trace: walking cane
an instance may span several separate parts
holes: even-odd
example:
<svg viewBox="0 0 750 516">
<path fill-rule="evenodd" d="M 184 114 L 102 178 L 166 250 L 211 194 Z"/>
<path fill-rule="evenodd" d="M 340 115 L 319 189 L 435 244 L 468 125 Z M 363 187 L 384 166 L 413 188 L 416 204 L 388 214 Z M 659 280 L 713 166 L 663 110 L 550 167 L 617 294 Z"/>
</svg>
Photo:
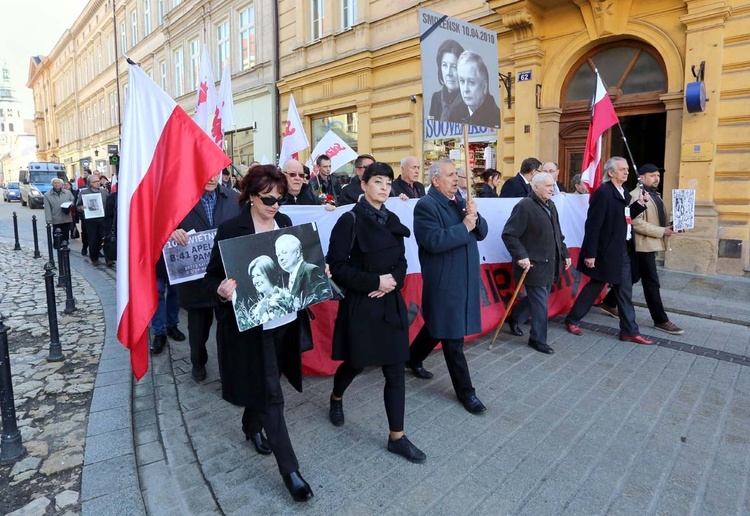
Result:
<svg viewBox="0 0 750 516">
<path fill-rule="evenodd" d="M 497 328 L 493 338 L 488 348 L 491 351 L 495 342 L 502 327 L 505 322 L 508 315 L 511 311 L 512 307 L 523 284 L 528 270 L 524 270 L 520 278 L 512 297 L 509 302 L 507 308 L 503 317 L 500 323 Z"/>
</svg>

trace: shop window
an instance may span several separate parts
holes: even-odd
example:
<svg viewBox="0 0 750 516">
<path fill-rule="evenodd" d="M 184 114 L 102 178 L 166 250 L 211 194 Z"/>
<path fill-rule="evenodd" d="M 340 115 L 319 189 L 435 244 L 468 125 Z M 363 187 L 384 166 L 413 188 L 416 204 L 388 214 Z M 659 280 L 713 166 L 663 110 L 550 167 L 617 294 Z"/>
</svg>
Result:
<svg viewBox="0 0 750 516">
<path fill-rule="evenodd" d="M 358 151 L 358 116 L 357 112 L 351 112 L 312 119 L 312 137 L 311 146 L 313 149 L 327 133 L 330 129 L 333 131 L 347 143 L 355 152 Z M 349 163 L 344 166 L 332 172 L 338 175 L 343 175 L 350 176 L 354 174 L 353 165 Z"/>
</svg>

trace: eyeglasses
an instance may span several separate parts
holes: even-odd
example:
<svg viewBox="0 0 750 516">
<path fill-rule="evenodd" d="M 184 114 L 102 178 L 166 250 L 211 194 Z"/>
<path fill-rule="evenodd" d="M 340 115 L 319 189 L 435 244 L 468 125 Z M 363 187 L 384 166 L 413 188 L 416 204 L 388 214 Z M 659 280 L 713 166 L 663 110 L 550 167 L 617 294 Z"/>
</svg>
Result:
<svg viewBox="0 0 750 516">
<path fill-rule="evenodd" d="M 285 172 L 286 175 L 293 178 L 299 177 L 302 178 L 304 177 L 304 173 L 289 172 Z"/>
<path fill-rule="evenodd" d="M 271 207 L 272 206 L 278 203 L 280 207 L 283 199 L 283 197 L 275 198 L 277 197 L 269 196 L 266 197 L 262 196 L 258 196 L 258 197 L 264 205 Z"/>
</svg>

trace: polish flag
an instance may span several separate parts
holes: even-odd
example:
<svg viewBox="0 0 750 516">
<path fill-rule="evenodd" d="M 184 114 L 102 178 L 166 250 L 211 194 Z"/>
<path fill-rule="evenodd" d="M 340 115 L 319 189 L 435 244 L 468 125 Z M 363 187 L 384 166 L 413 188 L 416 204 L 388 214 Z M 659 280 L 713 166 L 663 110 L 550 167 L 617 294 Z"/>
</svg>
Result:
<svg viewBox="0 0 750 516">
<path fill-rule="evenodd" d="M 281 167 L 290 159 L 298 159 L 298 152 L 307 148 L 310 146 L 308 139 L 306 135 L 295 103 L 292 94 L 290 96 L 287 121 L 285 127 L 284 136 L 280 153 L 278 166 Z"/>
<path fill-rule="evenodd" d="M 235 119 L 233 99 L 231 83 L 231 74 L 228 61 L 224 66 L 220 86 L 211 133 L 213 139 L 218 146 L 223 150 L 224 134 L 228 128 L 235 125 Z"/>
<path fill-rule="evenodd" d="M 209 116 L 215 112 L 217 101 L 217 97 L 213 75 L 207 46 L 204 43 L 200 65 L 200 71 L 198 79 L 199 83 L 197 90 L 197 96 L 194 117 L 194 119 L 198 126 L 209 134 L 211 134 L 211 128 L 209 125 Z"/>
<path fill-rule="evenodd" d="M 602 135 L 611 127 L 620 122 L 619 121 L 605 87 L 597 71 L 596 70 L 597 85 L 592 104 L 592 115 L 587 137 L 584 153 L 581 182 L 585 184 L 589 192 L 593 192 L 601 183 L 600 165 L 602 152 Z"/>
<path fill-rule="evenodd" d="M 139 380 L 148 369 L 148 325 L 157 307 L 157 296 L 155 266 L 163 248 L 175 228 L 199 200 L 209 179 L 229 164 L 230 160 L 186 113 L 135 64 L 129 67 L 129 85 L 122 128 L 122 157 L 119 173 L 117 279 L 118 340 L 130 350 L 133 374 Z"/>
</svg>

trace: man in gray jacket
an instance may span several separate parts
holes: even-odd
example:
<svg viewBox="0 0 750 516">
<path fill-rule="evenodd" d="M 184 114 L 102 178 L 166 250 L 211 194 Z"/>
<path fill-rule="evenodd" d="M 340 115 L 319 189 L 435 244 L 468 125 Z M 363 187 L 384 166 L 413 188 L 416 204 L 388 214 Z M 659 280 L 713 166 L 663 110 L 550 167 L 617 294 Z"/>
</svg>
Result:
<svg viewBox="0 0 750 516">
<path fill-rule="evenodd" d="M 51 223 L 53 227 L 53 234 L 56 229 L 60 229 L 62 233 L 61 241 L 68 241 L 72 222 L 71 208 L 74 202 L 73 194 L 70 191 L 63 189 L 63 181 L 57 177 L 51 180 L 52 188 L 44 194 L 44 205 L 45 219 L 47 223 Z"/>
</svg>

